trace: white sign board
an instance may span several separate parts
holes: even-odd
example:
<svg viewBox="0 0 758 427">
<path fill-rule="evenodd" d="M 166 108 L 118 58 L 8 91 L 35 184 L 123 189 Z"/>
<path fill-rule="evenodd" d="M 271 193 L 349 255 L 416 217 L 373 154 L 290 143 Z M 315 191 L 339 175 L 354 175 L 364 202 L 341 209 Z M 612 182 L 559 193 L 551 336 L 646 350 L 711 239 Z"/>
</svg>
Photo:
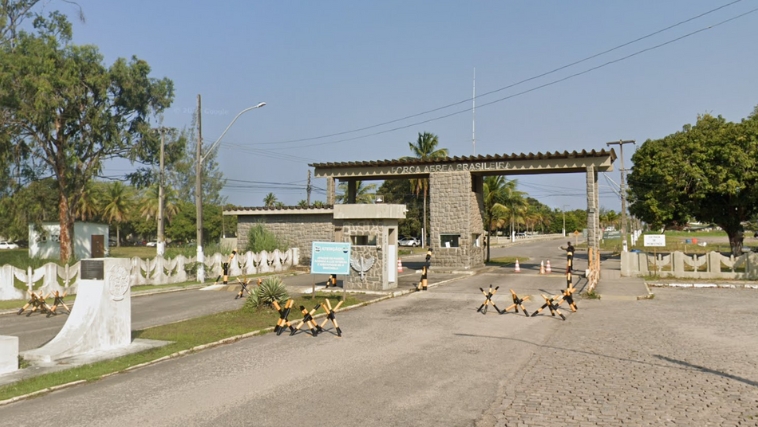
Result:
<svg viewBox="0 0 758 427">
<path fill-rule="evenodd" d="M 644 247 L 665 247 L 666 245 L 665 235 L 644 235 Z"/>
<path fill-rule="evenodd" d="M 312 274 L 337 274 L 346 275 L 350 274 L 350 243 L 326 242 L 312 242 L 311 271 Z"/>
</svg>

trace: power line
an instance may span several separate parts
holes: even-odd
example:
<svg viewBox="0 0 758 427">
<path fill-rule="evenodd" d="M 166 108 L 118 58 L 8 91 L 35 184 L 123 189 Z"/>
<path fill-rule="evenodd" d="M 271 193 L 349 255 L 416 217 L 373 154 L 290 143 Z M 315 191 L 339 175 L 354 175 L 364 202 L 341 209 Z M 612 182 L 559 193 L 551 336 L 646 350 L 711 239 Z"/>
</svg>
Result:
<svg viewBox="0 0 758 427">
<path fill-rule="evenodd" d="M 313 137 L 295 139 L 264 143 L 257 143 L 257 145 L 274 145 L 310 141 L 344 135 L 372 129 L 432 113 L 470 102 L 476 99 L 484 97 L 555 73 L 633 44 L 697 19 L 738 3 L 743 0 L 735 0 L 731 2 L 707 11 L 669 26 L 600 52 L 551 70 L 476 96 L 439 107 L 377 124 L 340 132 Z M 433 120 L 437 120 L 472 110 L 470 108 L 448 115 L 442 116 Z M 391 131 L 426 123 L 432 120 L 428 120 L 402 127 L 393 129 Z M 364 137 L 353 138 L 333 142 L 335 143 L 347 141 Z M 730 20 L 705 28 L 709 29 L 729 21 Z M 385 132 L 363 136 L 365 137 L 377 135 Z M 743 14 L 732 19 L 736 19 L 746 14 Z M 311 146 L 307 145 L 296 148 Z M 747 13 L 751 13 L 756 10 Z"/>
</svg>

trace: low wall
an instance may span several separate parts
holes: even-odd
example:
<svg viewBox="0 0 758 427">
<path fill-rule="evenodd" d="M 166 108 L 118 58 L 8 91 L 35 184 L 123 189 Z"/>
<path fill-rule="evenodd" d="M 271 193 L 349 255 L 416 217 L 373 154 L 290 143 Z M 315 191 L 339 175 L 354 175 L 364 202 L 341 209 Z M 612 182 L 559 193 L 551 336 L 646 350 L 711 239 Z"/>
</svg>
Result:
<svg viewBox="0 0 758 427">
<path fill-rule="evenodd" d="M 64 293 L 75 294 L 79 278 L 80 261 L 72 265 L 60 266 L 54 263 L 48 263 L 36 269 L 30 267 L 25 270 L 9 265 L 0 266 L 0 300 L 26 299 L 27 291 L 35 291 L 47 294 L 57 291 Z M 143 259 L 135 257 L 130 260 L 130 286 L 141 285 L 160 285 L 188 282 L 193 278 L 188 272 L 188 267 L 196 261 L 196 257 L 185 257 L 180 255 L 172 259 L 165 259 L 160 256 L 150 259 Z M 249 252 L 238 254 L 230 269 L 230 275 L 257 274 L 283 271 L 300 264 L 299 248 L 292 248 L 285 251 L 279 251 L 255 253 Z M 214 278 L 222 274 L 221 262 L 227 262 L 228 256 L 216 253 L 205 259 L 206 277 Z M 23 283 L 25 290 L 14 286 L 17 280 Z"/>
<path fill-rule="evenodd" d="M 732 255 L 726 256 L 716 252 L 688 255 L 679 251 L 668 253 L 658 254 L 630 252 L 622 252 L 621 257 L 621 275 L 628 277 L 640 277 L 654 275 L 661 277 L 669 277 L 703 279 L 748 279 L 753 280 L 758 279 L 758 253 L 747 253 L 737 257 Z"/>
</svg>

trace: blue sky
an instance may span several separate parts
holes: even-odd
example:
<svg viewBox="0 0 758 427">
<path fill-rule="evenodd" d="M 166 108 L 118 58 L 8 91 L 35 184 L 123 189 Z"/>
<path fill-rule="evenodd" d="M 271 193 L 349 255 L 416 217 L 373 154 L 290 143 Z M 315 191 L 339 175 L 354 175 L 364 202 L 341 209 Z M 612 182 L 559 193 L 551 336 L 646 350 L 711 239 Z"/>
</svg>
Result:
<svg viewBox="0 0 758 427">
<path fill-rule="evenodd" d="M 174 106 L 164 114 L 164 126 L 189 127 L 198 94 L 203 95 L 203 139 L 213 142 L 240 110 L 264 101 L 267 106 L 242 115 L 219 145 L 218 161 L 230 184 L 223 192 L 229 202 L 243 206 L 259 206 L 269 191 L 289 205 L 304 198 L 308 163 L 390 159 L 410 155 L 408 144 L 422 131 L 438 134 L 441 146 L 458 156 L 473 154 L 471 100 L 474 68 L 477 94 L 494 91 L 632 41 L 732 2 L 691 0 L 575 1 L 223 1 L 134 0 L 118 1 L 79 0 L 87 22 L 76 21 L 76 7 L 59 1 L 48 4 L 68 14 L 74 23 L 74 42 L 98 44 L 107 62 L 135 55 L 149 62 L 155 76 L 173 79 L 176 91 Z M 476 154 L 501 154 L 602 149 L 609 140 L 634 139 L 638 144 L 673 133 L 703 113 L 719 114 L 734 122 L 746 117 L 758 103 L 755 44 L 758 39 L 758 11 L 707 30 L 703 29 L 758 8 L 758 0 L 742 0 L 699 18 L 566 69 L 476 99 Z M 553 208 L 586 208 L 583 174 L 518 177 L 519 188 Z M 620 198 L 611 191 L 611 181 L 619 182 L 618 161 L 616 171 L 600 177 L 602 207 L 619 211 Z M 363 131 L 317 139 L 309 139 L 382 124 L 459 102 L 456 106 Z M 113 164 L 105 172 L 111 175 L 126 173 L 129 165 Z M 634 146 L 625 146 L 627 168 Z M 313 192 L 312 200 L 325 200 L 324 192 Z M 578 76 L 540 88 L 534 88 L 584 72 Z M 325 188 L 324 180 L 313 180 L 316 187 Z"/>
</svg>

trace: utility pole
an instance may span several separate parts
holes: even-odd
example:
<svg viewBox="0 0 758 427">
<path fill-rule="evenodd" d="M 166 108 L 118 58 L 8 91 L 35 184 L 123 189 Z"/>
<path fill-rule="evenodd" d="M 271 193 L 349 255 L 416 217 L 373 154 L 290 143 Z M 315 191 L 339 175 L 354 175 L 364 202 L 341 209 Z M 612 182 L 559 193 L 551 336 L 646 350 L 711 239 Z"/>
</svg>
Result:
<svg viewBox="0 0 758 427">
<path fill-rule="evenodd" d="M 198 132 L 197 143 L 196 181 L 195 190 L 196 214 L 197 264 L 198 262 L 197 273 L 197 280 L 202 284 L 205 278 L 204 273 L 204 255 L 202 245 L 202 168 L 202 145 L 201 94 L 197 95 L 197 128 Z"/>
<path fill-rule="evenodd" d="M 311 172 L 312 171 L 308 170 L 307 181 L 307 185 L 306 189 L 307 193 L 307 205 L 309 208 L 311 204 L 310 200 L 312 187 L 311 186 Z"/>
<path fill-rule="evenodd" d="M 621 200 L 621 227 L 622 249 L 625 253 L 628 249 L 627 236 L 627 227 L 626 223 L 627 219 L 626 212 L 625 169 L 624 167 L 623 144 L 635 144 L 635 140 L 620 140 L 617 142 L 608 142 L 606 146 L 618 145 L 620 149 L 619 159 L 620 157 L 620 170 L 621 180 L 620 184 Z"/>
<path fill-rule="evenodd" d="M 160 155 L 159 186 L 158 220 L 158 233 L 156 249 L 157 249 L 157 255 L 163 256 L 165 252 L 164 220 L 164 157 L 165 137 L 166 127 L 160 127 L 159 130 L 161 138 Z"/>
</svg>

